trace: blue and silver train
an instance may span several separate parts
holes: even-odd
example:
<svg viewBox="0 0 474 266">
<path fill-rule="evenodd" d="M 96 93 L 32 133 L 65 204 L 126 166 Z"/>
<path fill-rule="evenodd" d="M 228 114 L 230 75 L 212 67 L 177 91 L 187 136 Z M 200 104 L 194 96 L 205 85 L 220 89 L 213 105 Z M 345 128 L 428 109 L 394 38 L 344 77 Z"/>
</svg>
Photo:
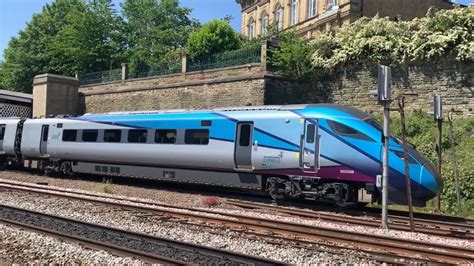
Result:
<svg viewBox="0 0 474 266">
<path fill-rule="evenodd" d="M 21 120 L 12 118 L 0 120 L 0 152 L 3 164 L 24 163 L 32 164 L 47 173 L 60 172 L 65 174 L 80 173 L 131 177 L 232 187 L 266 191 L 275 199 L 300 198 L 329 201 L 342 205 L 380 201 L 380 193 L 376 183 L 376 176 L 382 173 L 382 131 L 380 125 L 367 114 L 354 108 L 327 104 L 299 105 L 222 108 L 208 110 L 177 110 L 130 112 L 116 112 L 101 114 L 88 114 L 78 117 L 49 118 Z M 442 189 L 441 179 L 432 164 L 411 147 L 409 153 L 409 167 L 413 202 L 415 206 L 422 206 Z M 389 144 L 389 202 L 396 204 L 406 204 L 403 149 L 397 138 L 391 138 Z"/>
</svg>

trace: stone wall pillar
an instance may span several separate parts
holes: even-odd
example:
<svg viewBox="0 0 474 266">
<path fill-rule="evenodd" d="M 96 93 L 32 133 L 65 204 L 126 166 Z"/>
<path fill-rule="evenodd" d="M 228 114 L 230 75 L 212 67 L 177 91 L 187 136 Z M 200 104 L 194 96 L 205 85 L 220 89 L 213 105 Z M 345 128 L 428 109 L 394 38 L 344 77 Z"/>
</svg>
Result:
<svg viewBox="0 0 474 266">
<path fill-rule="evenodd" d="M 187 65 L 188 67 L 187 60 L 187 55 L 183 55 L 181 58 L 182 71 L 181 71 L 184 75 L 187 71 Z"/>
<path fill-rule="evenodd" d="M 128 64 L 124 63 L 122 63 L 121 66 L 121 77 L 122 83 L 123 85 L 128 78 Z"/>
<path fill-rule="evenodd" d="M 268 71 L 267 53 L 268 49 L 270 45 L 269 41 L 264 41 L 261 46 L 261 58 L 260 62 L 261 66 L 261 71 L 265 72 Z"/>
<path fill-rule="evenodd" d="M 77 78 L 51 74 L 42 74 L 34 77 L 33 84 L 33 117 L 37 117 L 53 115 L 79 115 L 78 105 L 79 101 L 78 96 L 79 81 Z"/>
</svg>

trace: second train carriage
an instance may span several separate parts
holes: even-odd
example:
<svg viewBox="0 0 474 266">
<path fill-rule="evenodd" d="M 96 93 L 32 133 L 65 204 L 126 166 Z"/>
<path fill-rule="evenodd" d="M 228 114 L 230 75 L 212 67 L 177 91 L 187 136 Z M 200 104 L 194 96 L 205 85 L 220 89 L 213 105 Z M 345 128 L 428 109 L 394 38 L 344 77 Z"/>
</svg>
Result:
<svg viewBox="0 0 474 266">
<path fill-rule="evenodd" d="M 23 158 L 39 160 L 41 168 L 48 172 L 62 172 L 66 174 L 74 172 L 124 176 L 247 188 L 268 191 L 273 198 L 300 197 L 334 201 L 340 204 L 380 200 L 378 190 L 375 186 L 376 175 L 381 174 L 382 142 L 382 133 L 379 125 L 368 115 L 356 109 L 337 105 L 300 105 L 249 107 L 190 111 L 184 110 L 90 114 L 78 117 L 34 119 L 5 123 L 4 143 L 10 143 L 15 122 L 22 123 L 20 140 L 22 148 L 18 151 L 6 145 L 5 155 L 16 155 L 20 152 Z M 409 153 L 410 172 L 414 205 L 422 206 L 437 194 L 443 186 L 434 167 L 411 147 Z M 390 161 L 389 198 L 391 203 L 406 204 L 402 147 L 396 138 L 390 138 Z"/>
</svg>

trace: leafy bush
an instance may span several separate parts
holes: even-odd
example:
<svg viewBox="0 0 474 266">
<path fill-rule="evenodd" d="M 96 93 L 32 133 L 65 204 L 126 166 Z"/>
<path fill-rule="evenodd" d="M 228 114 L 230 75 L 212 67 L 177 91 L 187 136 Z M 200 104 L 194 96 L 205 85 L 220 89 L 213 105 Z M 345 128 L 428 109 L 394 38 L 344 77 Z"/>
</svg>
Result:
<svg viewBox="0 0 474 266">
<path fill-rule="evenodd" d="M 232 28 L 227 20 L 220 20 L 216 19 L 204 24 L 203 27 L 195 31 L 190 34 L 186 45 L 187 53 L 191 59 L 197 60 L 201 60 L 213 54 L 239 49 L 242 45 L 242 41 L 240 35 Z"/>
<path fill-rule="evenodd" d="M 112 179 L 108 179 L 104 178 L 102 182 L 101 192 L 107 193 L 109 194 L 113 194 L 113 188 Z"/>
<path fill-rule="evenodd" d="M 395 65 L 418 60 L 430 60 L 450 57 L 459 60 L 474 60 L 474 37 L 473 33 L 474 23 L 474 6 L 463 8 L 455 8 L 451 10 L 443 10 L 435 13 L 431 9 L 426 17 L 409 21 L 393 21 L 388 18 L 375 17 L 371 19 L 367 18 L 362 18 L 347 26 L 339 29 L 332 33 L 324 33 L 314 41 L 315 50 L 312 56 L 313 66 L 320 69 L 331 70 L 351 62 L 375 64 Z"/>
<path fill-rule="evenodd" d="M 362 18 L 351 24 L 340 28 L 333 32 L 323 33 L 310 43 L 305 39 L 297 38 L 293 32 L 280 33 L 281 44 L 272 57 L 270 61 L 279 73 L 288 77 L 304 80 L 316 74 L 336 70 L 349 64 L 364 65 L 372 65 L 381 64 L 394 66 L 422 60 L 436 60 L 446 58 L 450 58 L 462 61 L 474 61 L 474 35 L 472 30 L 474 26 L 474 6 L 463 8 L 457 8 L 435 12 L 431 9 L 426 17 L 409 21 L 394 21 L 387 18 L 376 17 L 372 18 Z"/>
<path fill-rule="evenodd" d="M 294 31 L 280 33 L 281 46 L 274 51 L 270 58 L 271 65 L 276 69 L 278 73 L 294 79 L 299 79 L 305 81 L 311 77 L 314 71 L 311 63 L 311 59 L 308 55 L 313 53 L 315 51 L 314 46 L 305 40 L 297 37 Z"/>
</svg>

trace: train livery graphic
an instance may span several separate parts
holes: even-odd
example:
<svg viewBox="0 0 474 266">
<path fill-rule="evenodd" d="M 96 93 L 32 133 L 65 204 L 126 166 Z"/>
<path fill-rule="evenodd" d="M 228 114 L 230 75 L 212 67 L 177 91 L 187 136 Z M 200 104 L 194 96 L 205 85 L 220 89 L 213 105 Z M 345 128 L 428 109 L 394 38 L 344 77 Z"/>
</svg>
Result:
<svg viewBox="0 0 474 266">
<path fill-rule="evenodd" d="M 101 114 L 88 114 L 77 117 L 62 117 L 34 119 L 22 119 L 12 118 L 0 120 L 0 151 L 3 165 L 23 164 L 34 161 L 38 168 L 48 173 L 86 173 L 117 176 L 122 176 L 232 187 L 266 191 L 275 199 L 304 198 L 334 202 L 341 205 L 379 201 L 381 197 L 376 184 L 376 176 L 382 173 L 382 131 L 379 124 L 367 114 L 354 108 L 328 104 L 224 108 L 207 110 L 179 110 L 128 112 L 116 112 Z M 432 164 L 410 146 L 408 155 L 413 205 L 422 206 L 442 189 L 441 179 Z M 389 144 L 389 202 L 396 204 L 406 204 L 403 149 L 397 138 L 391 137 Z"/>
</svg>

